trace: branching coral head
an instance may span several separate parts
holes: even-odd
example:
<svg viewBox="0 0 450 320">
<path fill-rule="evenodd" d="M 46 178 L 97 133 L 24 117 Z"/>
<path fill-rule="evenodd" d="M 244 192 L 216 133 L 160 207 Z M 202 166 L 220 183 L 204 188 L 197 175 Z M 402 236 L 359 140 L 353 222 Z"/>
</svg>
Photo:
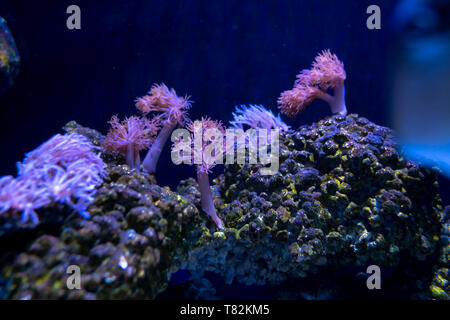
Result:
<svg viewBox="0 0 450 320">
<path fill-rule="evenodd" d="M 281 112 L 289 116 L 293 117 L 302 111 L 313 101 L 318 98 L 322 99 L 328 103 L 333 113 L 339 113 L 343 115 L 347 114 L 345 102 L 345 95 L 344 82 L 346 78 L 346 74 L 343 63 L 337 57 L 328 50 L 324 50 L 316 57 L 311 69 L 307 70 L 303 70 L 297 75 L 297 79 L 294 84 L 294 88 L 283 92 L 278 100 L 279 108 Z M 329 88 L 334 90 L 333 96 L 326 92 Z"/>
<path fill-rule="evenodd" d="M 323 50 L 320 54 L 316 56 L 315 60 L 312 65 L 312 68 L 308 74 L 307 81 L 309 81 L 309 85 L 318 85 L 321 90 L 325 91 L 331 88 L 333 89 L 346 79 L 346 73 L 344 68 L 344 64 L 338 59 L 336 55 L 331 53 L 330 50 Z M 302 82 L 302 77 L 298 77 L 297 81 L 299 81 L 302 83 L 308 83 L 303 81 Z"/>
<path fill-rule="evenodd" d="M 290 117 L 294 117 L 303 110 L 316 99 L 322 95 L 322 92 L 318 88 L 299 84 L 292 89 L 282 92 L 278 100 L 279 108 L 282 113 Z"/>
<path fill-rule="evenodd" d="M 151 147 L 143 161 L 143 167 L 151 173 L 156 172 L 156 167 L 162 151 L 165 144 L 170 135 L 177 125 L 183 125 L 189 121 L 187 113 L 191 106 L 191 102 L 188 96 L 183 97 L 179 97 L 176 93 L 174 89 L 170 89 L 164 84 L 159 85 L 155 84 L 147 95 L 137 99 L 136 102 L 136 107 L 145 115 L 151 112 L 158 113 L 153 118 L 153 119 L 157 118 L 161 120 L 162 129 L 160 131 L 154 143 Z"/>
<path fill-rule="evenodd" d="M 149 147 L 157 133 L 160 123 L 160 119 L 156 118 L 149 120 L 144 117 L 139 117 L 133 116 L 125 119 L 124 121 L 120 122 L 117 116 L 113 116 L 109 122 L 111 127 L 105 139 L 103 146 L 106 150 L 111 151 L 118 152 L 126 156 L 127 163 L 131 168 L 135 168 L 139 167 L 139 151 Z"/>
<path fill-rule="evenodd" d="M 191 106 L 191 102 L 188 96 L 183 97 L 179 97 L 176 93 L 174 89 L 170 89 L 164 84 L 154 84 L 148 94 L 148 95 L 136 99 L 136 107 L 145 115 L 151 112 L 155 112 L 160 113 L 164 120 L 179 123 L 177 124 L 182 125 L 188 120 L 187 113 Z"/>
</svg>

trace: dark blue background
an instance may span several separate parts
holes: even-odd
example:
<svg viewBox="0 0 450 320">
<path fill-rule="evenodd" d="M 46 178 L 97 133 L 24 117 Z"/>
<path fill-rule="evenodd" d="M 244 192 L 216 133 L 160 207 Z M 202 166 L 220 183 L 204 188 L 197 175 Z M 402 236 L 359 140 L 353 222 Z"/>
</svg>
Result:
<svg viewBox="0 0 450 320">
<path fill-rule="evenodd" d="M 2 156 L 0 160 L 0 175 L 15 174 L 15 162 L 61 129 L 66 122 L 72 120 L 106 133 L 108 121 L 113 114 L 123 117 L 135 114 L 134 99 L 146 93 L 153 83 L 163 82 L 177 91 L 179 95 L 189 94 L 194 102 L 191 114 L 192 120 L 207 115 L 228 123 L 235 106 L 241 104 L 262 104 L 276 112 L 276 102 L 280 92 L 291 88 L 298 72 L 309 67 L 317 52 L 329 47 L 344 62 L 347 73 L 346 98 L 349 112 L 357 113 L 381 125 L 390 125 L 388 108 L 390 45 L 393 38 L 391 22 L 395 1 L 340 0 L 252 1 L 198 1 L 98 0 L 92 1 L 69 0 L 47 1 L 1 0 L 0 15 L 7 20 L 22 58 L 22 66 L 14 87 L 0 98 L 0 107 Z M 193 167 L 172 165 L 167 147 L 158 168 L 157 178 L 160 184 L 174 187 L 179 180 L 194 175 Z M 316 101 L 303 113 L 294 119 L 284 119 L 294 127 L 316 121 L 330 113 L 328 106 L 323 101 Z M 379 5 L 382 13 L 382 30 L 368 30 L 366 26 L 366 8 L 373 3 Z M 68 30 L 66 26 L 66 8 L 72 4 L 80 5 L 82 15 L 82 30 Z M 216 174 L 222 169 L 214 169 Z"/>
</svg>

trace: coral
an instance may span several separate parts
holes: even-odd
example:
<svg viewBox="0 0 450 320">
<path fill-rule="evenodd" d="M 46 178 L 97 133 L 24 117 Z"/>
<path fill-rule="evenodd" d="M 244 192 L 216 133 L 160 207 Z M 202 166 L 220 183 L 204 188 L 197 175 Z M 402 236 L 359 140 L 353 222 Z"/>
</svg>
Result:
<svg viewBox="0 0 450 320">
<path fill-rule="evenodd" d="M 211 170 L 218 162 L 222 163 L 225 150 L 223 138 L 223 134 L 225 130 L 221 122 L 212 120 L 209 118 L 204 118 L 193 122 L 188 125 L 188 129 L 191 133 L 191 138 L 187 141 L 181 139 L 174 142 L 173 148 L 173 152 L 183 152 L 183 150 L 193 151 L 190 156 L 192 161 L 189 164 L 195 163 L 197 168 L 197 175 L 201 196 L 202 209 L 213 219 L 219 229 L 223 229 L 223 224 L 221 220 L 217 215 L 210 188 L 209 179 L 208 175 Z M 200 144 L 196 143 L 196 137 L 200 137 Z M 221 135 L 218 140 L 217 134 Z M 207 151 L 211 147 L 213 148 Z"/>
<path fill-rule="evenodd" d="M 149 147 L 153 141 L 159 127 L 159 119 L 157 118 L 152 119 L 151 121 L 144 117 L 141 118 L 134 116 L 125 119 L 124 121 L 120 122 L 117 116 L 113 116 L 109 122 L 111 127 L 103 143 L 103 146 L 106 150 L 118 152 L 126 156 L 126 163 L 131 168 L 140 168 L 140 162 L 139 151 L 140 151 Z"/>
<path fill-rule="evenodd" d="M 191 106 L 191 102 L 188 96 L 182 97 L 178 97 L 174 89 L 170 89 L 164 84 L 159 85 L 154 84 L 148 94 L 148 95 L 136 99 L 136 107 L 145 115 L 151 112 L 161 113 L 162 118 L 166 121 L 179 123 L 177 124 L 182 125 L 188 120 L 187 113 Z"/>
<path fill-rule="evenodd" d="M 14 299 L 153 299 L 166 289 L 173 273 L 181 269 L 190 270 L 193 276 L 183 287 L 190 296 L 217 298 L 217 294 L 207 278 L 206 271 L 218 273 L 229 283 L 237 281 L 247 284 L 275 284 L 285 291 L 273 295 L 280 297 L 318 299 L 341 296 L 346 277 L 335 281 L 339 271 L 347 268 L 363 270 L 370 264 L 378 264 L 384 275 L 386 269 L 408 276 L 409 294 L 422 298 L 445 299 L 448 295 L 448 209 L 442 209 L 435 173 L 403 158 L 396 150 L 396 144 L 391 129 L 378 126 L 364 118 L 352 114 L 347 116 L 335 115 L 311 125 L 288 131 L 280 137 L 280 172 L 269 177 L 258 174 L 261 164 L 225 165 L 225 171 L 208 188 L 217 215 L 226 225 L 220 230 L 202 210 L 202 187 L 192 178 L 180 182 L 176 192 L 157 186 L 153 175 L 118 164 L 103 150 L 102 156 L 107 162 L 107 173 L 89 205 L 90 220 L 75 214 L 67 216 L 53 232 L 39 232 L 25 242 L 17 255 L 9 253 L 8 260 L 0 254 L 0 276 L 1 292 Z M 67 290 L 68 265 L 78 265 L 81 270 L 81 290 Z M 103 141 L 103 137 L 96 132 L 71 123 L 67 130 L 85 134 L 93 141 Z M 52 212 L 52 206 L 39 208 L 39 216 Z M 221 124 L 204 118 L 204 124 L 215 127 Z M 428 265 L 418 277 L 413 268 Z M 9 184 L 14 178 L 0 179 L 0 186 Z M 59 173 L 49 169 L 56 181 Z"/>
<path fill-rule="evenodd" d="M 156 166 L 163 148 L 170 135 L 177 125 L 183 125 L 188 122 L 187 111 L 191 108 L 191 103 L 188 96 L 182 97 L 178 97 L 174 89 L 169 89 L 166 85 L 163 84 L 159 85 L 153 85 L 148 95 L 136 99 L 136 107 L 145 115 L 151 112 L 158 113 L 155 117 L 161 120 L 162 124 L 162 128 L 155 141 L 152 145 L 144 160 L 143 165 L 150 173 L 154 173 L 156 170 Z"/>
<path fill-rule="evenodd" d="M 156 185 L 153 177 L 144 172 L 130 169 L 126 166 L 109 165 L 105 181 L 96 194 L 94 203 L 90 205 L 91 219 L 85 220 L 78 216 L 72 216 L 64 221 L 58 235 L 44 234 L 37 238 L 7 266 L 2 265 L 2 274 L 11 280 L 8 289 L 9 297 L 15 299 L 152 299 L 167 287 L 171 274 L 175 272 L 206 228 L 203 215 L 199 214 L 195 206 L 179 195 Z M 69 276 L 66 272 L 69 265 L 76 265 L 81 268 L 81 290 L 68 290 L 66 283 Z"/>
<path fill-rule="evenodd" d="M 316 57 L 310 70 L 303 70 L 297 75 L 297 79 L 294 84 L 294 88 L 283 92 L 278 100 L 279 108 L 281 112 L 289 116 L 293 117 L 299 113 L 314 100 L 319 98 L 327 102 L 330 106 L 333 113 L 338 113 L 342 115 L 347 115 L 347 109 L 345 103 L 345 90 L 344 83 L 346 76 L 343 63 L 333 54 L 328 50 L 324 50 Z M 334 96 L 327 93 L 327 89 L 334 89 Z"/>
<path fill-rule="evenodd" d="M 450 206 L 447 206 L 444 210 L 442 221 L 441 245 L 439 261 L 436 266 L 434 276 L 432 281 L 429 287 L 429 292 L 433 299 L 444 300 L 450 300 L 450 232 Z"/>
<path fill-rule="evenodd" d="M 251 105 L 248 107 L 242 104 L 241 108 L 237 107 L 233 115 L 234 119 L 229 123 L 235 128 L 244 129 L 244 126 L 248 126 L 255 129 L 257 128 L 270 129 L 279 129 L 282 131 L 288 131 L 290 126 L 286 125 L 281 119 L 279 114 L 277 118 L 273 115 L 272 111 L 266 109 L 261 105 L 259 106 L 255 105 Z"/>
<path fill-rule="evenodd" d="M 93 200 L 96 188 L 102 181 L 105 171 L 105 165 L 98 154 L 92 151 L 95 147 L 82 135 L 74 133 L 63 135 L 57 134 L 32 152 L 28 153 L 23 161 L 18 164 L 18 178 L 14 179 L 12 176 L 2 177 L 0 185 L 0 213 L 9 212 L 13 214 L 22 212 L 22 223 L 26 223 L 30 218 L 34 226 L 39 222 L 37 214 L 35 210 L 55 202 L 64 203 L 76 209 L 79 214 L 85 217 L 90 217 L 86 211 L 87 207 Z"/>
<path fill-rule="evenodd" d="M 11 211 L 14 213 L 21 212 L 21 223 L 25 225 L 30 219 L 33 225 L 37 225 L 39 221 L 38 216 L 35 210 L 39 208 L 47 205 L 51 202 L 49 193 L 47 189 L 39 187 L 37 181 L 33 179 L 21 178 L 16 179 L 11 176 L 5 176 L 0 179 L 0 214 Z"/>
<path fill-rule="evenodd" d="M 406 273 L 411 262 L 422 263 L 436 256 L 439 247 L 440 223 L 442 208 L 437 186 L 435 173 L 403 158 L 398 154 L 391 130 L 376 125 L 364 118 L 353 115 L 346 116 L 336 115 L 311 125 L 302 127 L 297 131 L 291 131 L 280 137 L 280 171 L 272 176 L 262 176 L 257 173 L 262 164 L 226 165 L 224 174 L 215 179 L 212 188 L 218 215 L 223 221 L 226 228 L 202 238 L 203 245 L 191 251 L 190 259 L 183 267 L 200 277 L 206 271 L 213 271 L 223 276 L 228 284 L 235 280 L 247 284 L 276 284 L 292 279 L 311 276 L 325 268 L 339 270 L 349 266 L 363 269 L 372 263 L 384 268 L 399 268 L 401 273 Z M 197 186 L 184 181 L 177 191 L 183 195 Z"/>
<path fill-rule="evenodd" d="M 85 136 L 75 133 L 62 135 L 58 134 L 56 135 L 31 152 L 26 155 L 24 161 L 18 164 L 18 172 L 20 176 L 32 175 L 40 172 L 39 170 L 44 168 L 49 165 L 58 165 L 64 169 L 68 169 L 70 165 L 79 160 L 84 162 L 91 169 L 101 175 L 104 170 L 105 165 L 98 155 L 98 154 L 93 151 L 98 150 Z"/>
<path fill-rule="evenodd" d="M 68 133 L 76 133 L 84 136 L 95 146 L 101 148 L 102 152 L 100 155 L 103 160 L 107 163 L 113 163 L 116 165 L 121 165 L 126 163 L 126 155 L 113 151 L 109 151 L 100 147 L 104 146 L 105 136 L 96 130 L 82 126 L 75 121 L 70 121 L 62 128 Z"/>
<path fill-rule="evenodd" d="M 208 137 L 208 131 L 212 134 L 216 133 L 221 135 L 220 139 L 225 132 L 225 129 L 220 121 L 211 120 L 210 118 L 203 116 L 201 120 L 197 120 L 189 124 L 186 128 L 192 133 L 191 136 L 193 155 L 193 161 L 197 166 L 197 171 L 205 173 L 209 173 L 213 167 L 215 167 L 218 161 L 222 161 L 223 155 L 225 151 L 225 147 L 222 140 L 214 140 L 219 138 L 215 136 Z M 196 145 L 195 140 L 195 136 L 202 137 L 201 145 Z M 206 152 L 207 147 L 214 144 L 215 148 L 210 152 Z M 177 142 L 173 145 L 176 149 Z M 219 142 L 216 144 L 213 142 Z"/>
</svg>

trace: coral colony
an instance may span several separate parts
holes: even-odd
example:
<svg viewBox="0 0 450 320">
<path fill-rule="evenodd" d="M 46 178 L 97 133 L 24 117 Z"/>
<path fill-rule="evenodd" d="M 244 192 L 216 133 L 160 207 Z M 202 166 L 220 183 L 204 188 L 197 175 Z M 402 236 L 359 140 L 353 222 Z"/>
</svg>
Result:
<svg viewBox="0 0 450 320">
<path fill-rule="evenodd" d="M 324 100 L 329 104 L 332 112 L 347 115 L 347 109 L 345 103 L 345 92 L 344 83 L 346 76 L 343 63 L 339 61 L 336 55 L 332 54 L 327 50 L 321 53 L 316 57 L 311 69 L 307 70 L 303 70 L 297 75 L 297 79 L 294 84 L 294 88 L 283 92 L 278 100 L 279 108 L 283 114 L 294 117 L 313 101 L 317 98 Z M 329 88 L 334 90 L 333 96 L 326 92 Z"/>
<path fill-rule="evenodd" d="M 81 135 L 73 133 L 64 135 L 57 134 L 32 152 L 28 153 L 22 163 L 18 163 L 18 177 L 7 176 L 0 179 L 0 213 L 11 212 L 12 214 L 21 213 L 23 224 L 30 220 L 34 226 L 39 222 L 38 216 L 35 210 L 48 205 L 53 202 L 63 203 L 75 209 L 81 216 L 88 217 L 87 206 L 93 201 L 97 186 L 102 183 L 106 165 L 97 153 L 93 152 L 95 148 L 87 138 Z"/>
<path fill-rule="evenodd" d="M 188 129 L 192 134 L 191 139 L 182 139 L 175 141 L 173 148 L 174 152 L 187 150 L 192 145 L 186 146 L 185 143 L 192 144 L 193 156 L 191 164 L 196 162 L 198 182 L 201 196 L 201 204 L 202 208 L 213 220 L 219 229 L 223 229 L 223 224 L 221 220 L 217 215 L 210 187 L 208 174 L 211 170 L 218 162 L 222 163 L 225 150 L 223 143 L 223 139 L 216 139 L 219 137 L 221 138 L 225 131 L 225 129 L 219 121 L 215 121 L 208 118 L 202 118 L 201 120 L 197 120 L 189 124 Z M 205 152 L 207 148 L 211 148 L 210 152 Z"/>
<path fill-rule="evenodd" d="M 107 152 L 117 152 L 123 155 L 129 168 L 140 170 L 140 151 L 149 148 L 142 166 L 150 173 L 154 173 L 161 153 L 169 137 L 177 126 L 186 126 L 192 135 L 186 139 L 174 140 L 173 153 L 182 153 L 183 163 L 196 164 L 202 209 L 212 218 L 218 228 L 223 229 L 223 223 L 216 212 L 210 187 L 208 174 L 215 165 L 223 162 L 224 155 L 235 150 L 235 136 L 230 134 L 231 140 L 226 143 L 223 137 L 208 136 L 208 132 L 235 133 L 232 129 L 237 129 L 237 141 L 238 155 L 244 156 L 244 160 L 238 157 L 238 164 L 245 163 L 245 145 L 249 147 L 249 164 L 255 164 L 258 156 L 263 164 L 271 163 L 271 168 L 259 170 L 261 175 L 273 174 L 278 171 L 278 143 L 278 131 L 288 131 L 290 127 L 263 106 L 255 105 L 236 107 L 230 129 L 225 130 L 220 122 L 206 118 L 193 122 L 189 120 L 187 113 L 191 106 L 189 96 L 181 97 L 177 95 L 174 89 L 170 89 L 164 84 L 155 84 L 145 96 L 136 99 L 136 107 L 143 116 L 132 116 L 120 122 L 118 116 L 113 116 L 109 122 L 111 126 L 102 145 Z M 93 200 L 95 189 L 102 181 L 105 165 L 96 153 L 90 151 L 95 147 L 85 138 L 77 133 L 68 135 L 57 135 L 27 156 L 23 163 L 19 164 L 19 177 L 15 179 L 9 176 L 0 180 L 1 214 L 8 211 L 21 212 L 24 223 L 31 219 L 34 224 L 39 223 L 35 209 L 49 205 L 52 201 L 64 203 L 74 208 L 82 215 L 88 217 L 87 207 Z M 298 75 L 293 89 L 282 93 L 278 101 L 281 112 L 290 116 L 296 115 L 315 99 L 320 98 L 328 102 L 332 111 L 345 115 L 346 111 L 344 96 L 344 82 L 346 75 L 342 63 L 328 49 L 317 56 L 310 70 L 304 70 Z M 265 129 L 275 131 L 277 135 L 271 134 L 270 138 L 260 130 L 256 133 L 251 129 Z M 243 141 L 238 134 L 243 132 L 244 126 L 250 127 Z M 271 156 L 267 156 L 267 144 L 271 141 Z M 327 89 L 334 89 L 334 97 L 327 93 Z M 188 147 L 193 147 L 193 153 L 184 153 Z M 148 120 L 148 114 L 153 114 L 152 118 Z M 240 144 L 244 144 L 243 151 Z"/>
<path fill-rule="evenodd" d="M 392 131 L 355 114 L 347 115 L 344 98 L 344 81 L 346 77 L 342 63 L 328 49 L 317 56 L 310 70 L 303 70 L 298 76 L 293 89 L 283 92 L 278 101 L 282 115 L 295 116 L 316 98 L 327 100 L 334 115 L 296 130 L 291 129 L 270 111 L 258 105 L 236 107 L 229 129 L 205 116 L 193 122 L 186 117 L 191 102 L 163 84 L 153 86 L 147 96 L 136 99 L 136 106 L 142 115 L 129 117 L 122 121 L 113 115 L 107 136 L 72 122 L 64 127 L 68 134 L 55 136 L 27 155 L 18 166 L 18 177 L 7 176 L 0 179 L 0 222 L 0 234 L 16 222 L 19 228 L 31 228 L 47 219 L 47 209 L 57 203 L 64 203 L 52 209 L 74 208 L 81 216 L 71 215 L 61 223 L 61 234 L 41 234 L 9 264 L 0 268 L 0 275 L 11 279 L 7 294 L 14 299 L 139 299 L 154 298 L 167 287 L 172 273 L 180 268 L 189 271 L 193 277 L 185 284 L 201 298 L 212 298 L 214 289 L 202 275 L 207 271 L 219 273 L 228 284 L 236 280 L 245 284 L 279 284 L 283 281 L 302 278 L 319 272 L 324 264 L 336 270 L 343 266 L 364 266 L 370 263 L 404 270 L 401 257 L 408 255 L 407 261 L 421 261 L 440 256 L 429 291 L 433 298 L 449 299 L 448 288 L 448 245 L 441 245 L 443 224 L 449 225 L 450 207 L 443 209 L 434 172 L 401 157 L 397 150 Z M 197 179 L 182 180 L 175 191 L 157 186 L 154 175 L 159 156 L 170 135 L 172 143 L 172 160 L 177 164 L 196 165 Z M 66 290 L 67 264 L 81 265 L 83 269 L 81 290 Z M 226 159 L 223 171 L 210 185 L 209 176 L 213 167 L 221 163 Z M 264 173 L 267 142 L 270 130 L 271 171 Z M 150 148 L 141 168 L 138 151 Z M 297 291 L 292 295 L 315 296 L 321 293 Z M 260 161 L 250 153 L 251 146 L 256 147 Z M 114 153 L 121 153 L 125 159 L 114 157 Z M 248 141 L 248 158 L 244 155 Z M 234 150 L 239 154 L 234 163 Z M 416 285 L 418 276 L 410 282 Z"/>
<path fill-rule="evenodd" d="M 106 150 L 118 152 L 125 156 L 127 165 L 131 168 L 140 168 L 140 162 L 139 151 L 148 148 L 154 140 L 159 127 L 160 118 L 154 118 L 150 121 L 145 117 L 140 118 L 135 116 L 127 118 L 120 124 L 117 116 L 113 116 L 109 123 L 111 127 L 105 139 L 103 146 Z"/>
<path fill-rule="evenodd" d="M 168 138 L 177 125 L 184 125 L 187 121 L 187 111 L 191 108 L 191 103 L 188 96 L 182 97 L 178 97 L 174 89 L 169 90 L 167 86 L 163 84 L 160 85 L 154 85 L 146 96 L 141 97 L 136 100 L 136 106 L 141 113 L 145 115 L 149 114 L 150 112 L 159 113 L 156 117 L 161 120 L 162 128 L 147 154 L 144 160 L 143 165 L 149 172 L 154 173 L 161 153 Z"/>
</svg>

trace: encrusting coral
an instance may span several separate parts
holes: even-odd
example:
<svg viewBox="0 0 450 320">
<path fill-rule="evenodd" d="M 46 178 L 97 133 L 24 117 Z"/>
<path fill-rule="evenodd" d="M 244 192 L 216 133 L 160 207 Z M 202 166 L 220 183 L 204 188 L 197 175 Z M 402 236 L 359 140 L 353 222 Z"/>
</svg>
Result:
<svg viewBox="0 0 450 320">
<path fill-rule="evenodd" d="M 104 152 L 101 157 L 108 160 L 107 174 L 89 206 L 90 221 L 74 214 L 66 218 L 58 232 L 40 235 L 28 245 L 10 262 L 1 264 L 1 276 L 11 280 L 5 291 L 11 299 L 85 299 L 154 298 L 167 287 L 171 274 L 181 268 L 192 270 L 193 282 L 199 282 L 204 271 L 217 272 L 229 283 L 235 280 L 248 284 L 268 284 L 308 276 L 325 268 L 342 270 L 347 266 L 366 267 L 369 263 L 410 273 L 409 266 L 427 261 L 429 265 L 438 253 L 442 211 L 435 173 L 402 158 L 397 152 L 391 131 L 355 115 L 332 117 L 280 136 L 280 172 L 269 177 L 257 174 L 260 164 L 225 165 L 225 173 L 215 180 L 210 189 L 218 217 L 224 220 L 224 228 L 218 231 L 201 212 L 201 190 L 194 179 L 181 181 L 176 193 L 157 186 L 152 175 L 118 164 Z M 68 290 L 66 269 L 73 264 L 81 266 L 81 290 Z M 445 297 L 445 264 L 440 264 L 433 282 L 432 297 Z M 104 139 L 99 133 L 73 124 L 65 126 L 72 132 L 86 133 L 94 144 Z M 425 292 L 416 285 L 418 277 L 413 277 L 411 293 Z"/>
<path fill-rule="evenodd" d="M 1 264 L 2 274 L 10 279 L 8 290 L 11 299 L 153 299 L 167 287 L 172 273 L 176 271 L 204 230 L 204 220 L 195 207 L 184 198 L 177 194 L 156 185 L 153 177 L 144 171 L 130 170 L 128 166 L 109 164 L 104 183 L 99 188 L 94 201 L 88 209 L 92 217 L 88 220 L 76 215 L 70 216 L 64 220 L 58 234 L 40 234 L 10 264 Z M 79 290 L 69 290 L 67 286 L 68 276 L 66 270 L 71 265 L 79 266 L 82 273 Z"/>
<path fill-rule="evenodd" d="M 139 152 L 144 149 L 148 148 L 154 140 L 160 124 L 160 118 L 154 118 L 150 120 L 144 117 L 131 116 L 120 123 L 117 116 L 113 116 L 109 122 L 111 127 L 103 143 L 104 148 L 109 151 L 118 152 L 122 154 L 126 157 L 126 163 L 130 168 L 135 169 L 140 167 L 140 159 Z"/>
<path fill-rule="evenodd" d="M 191 108 L 191 103 L 188 96 L 182 97 L 178 97 L 174 89 L 169 89 L 166 85 L 163 84 L 159 85 L 153 85 L 148 95 L 136 99 L 136 106 L 141 113 L 146 115 L 152 112 L 159 114 L 154 116 L 161 120 L 162 128 L 147 154 L 143 162 L 143 166 L 151 173 L 155 173 L 157 164 L 163 148 L 170 135 L 177 125 L 183 125 L 188 121 L 187 112 Z"/>
<path fill-rule="evenodd" d="M 342 115 L 347 115 L 347 109 L 345 103 L 345 91 L 344 82 L 346 78 L 346 74 L 344 69 L 344 65 L 337 57 L 328 50 L 324 50 L 316 57 L 311 69 L 307 70 L 303 70 L 297 75 L 297 79 L 294 84 L 294 88 L 283 92 L 278 100 L 279 108 L 281 112 L 289 116 L 293 117 L 302 111 L 311 103 L 316 99 L 319 98 L 327 102 L 330 106 L 333 113 L 338 113 Z M 333 96 L 326 92 L 330 89 L 334 90 Z"/>
<path fill-rule="evenodd" d="M 364 269 L 373 263 L 383 268 L 400 269 L 402 273 L 407 272 L 410 262 L 431 264 L 439 249 L 440 224 L 442 209 L 435 173 L 401 157 L 395 148 L 396 144 L 391 130 L 374 124 L 364 118 L 353 114 L 346 116 L 336 115 L 280 136 L 280 171 L 272 176 L 263 176 L 256 173 L 262 164 L 226 165 L 224 174 L 215 179 L 212 188 L 218 214 L 226 227 L 220 232 L 212 233 L 202 239 L 204 244 L 191 251 L 190 260 L 182 267 L 190 270 L 191 274 L 201 277 L 205 271 L 219 273 L 228 284 L 236 280 L 247 285 L 258 284 L 277 284 L 290 279 L 308 277 L 324 269 L 344 270 L 348 266 Z M 197 187 L 192 180 L 180 182 L 178 192 L 196 202 L 198 195 L 191 190 Z M 415 293 L 421 290 L 414 286 Z"/>
</svg>

